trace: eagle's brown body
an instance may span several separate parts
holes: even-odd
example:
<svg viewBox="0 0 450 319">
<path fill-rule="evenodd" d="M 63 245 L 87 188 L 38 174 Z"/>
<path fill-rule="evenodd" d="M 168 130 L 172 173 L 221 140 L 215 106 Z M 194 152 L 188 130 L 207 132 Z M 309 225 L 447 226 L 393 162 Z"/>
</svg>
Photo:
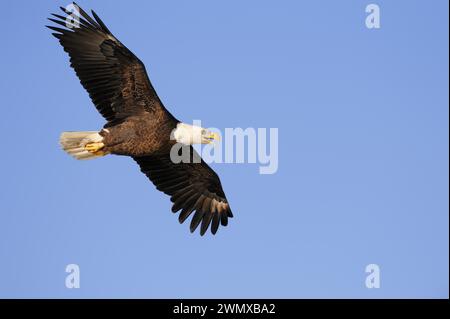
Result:
<svg viewBox="0 0 450 319">
<path fill-rule="evenodd" d="M 79 154 L 78 159 L 98 157 L 108 153 L 132 157 L 139 165 L 142 171 L 155 185 L 157 189 L 169 195 L 173 203 L 172 212 L 181 210 L 178 221 L 183 222 L 193 214 L 190 226 L 191 233 L 201 224 L 201 236 L 211 224 L 211 232 L 215 234 L 220 224 L 226 227 L 229 218 L 233 216 L 217 174 L 204 162 L 175 163 L 171 160 L 170 151 L 175 142 L 170 135 L 179 122 L 164 106 L 157 95 L 148 77 L 143 63 L 114 36 L 96 14 L 92 11 L 94 19 L 74 3 L 74 12 L 61 8 L 66 16 L 52 14 L 58 19 L 49 19 L 64 28 L 48 26 L 68 54 L 73 68 L 97 109 L 107 121 L 101 132 L 63 132 L 60 142 L 69 154 Z M 189 144 L 188 149 L 193 156 L 198 155 Z M 71 23 L 75 13 L 78 23 Z M 97 152 L 97 144 L 101 149 L 101 154 Z"/>
<path fill-rule="evenodd" d="M 162 154 L 166 154 L 176 142 L 171 137 L 172 131 L 176 128 L 176 124 L 172 120 L 168 120 L 164 114 L 152 115 L 145 113 L 139 116 L 131 116 L 125 121 L 116 125 L 107 127 L 99 132 L 103 139 L 104 146 L 102 150 L 108 153 L 119 155 L 125 155 L 134 157 L 138 157 Z"/>
</svg>

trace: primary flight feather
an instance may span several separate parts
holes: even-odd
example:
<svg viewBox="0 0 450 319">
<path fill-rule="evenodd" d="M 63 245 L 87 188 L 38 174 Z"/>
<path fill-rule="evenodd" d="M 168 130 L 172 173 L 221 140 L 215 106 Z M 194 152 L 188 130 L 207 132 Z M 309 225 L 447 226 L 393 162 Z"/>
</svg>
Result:
<svg viewBox="0 0 450 319">
<path fill-rule="evenodd" d="M 209 226 L 213 235 L 217 232 L 219 225 L 226 226 L 233 215 L 217 175 L 202 159 L 195 163 L 194 158 L 200 158 L 191 145 L 197 143 L 205 144 L 217 139 L 217 135 L 203 128 L 186 124 L 179 121 L 164 107 L 149 79 L 143 63 L 113 35 L 99 17 L 92 10 L 92 17 L 74 3 L 73 12 L 61 7 L 64 15 L 53 14 L 54 18 L 48 19 L 62 27 L 48 26 L 70 57 L 70 63 L 95 106 L 107 122 L 100 131 L 67 132 L 61 133 L 60 142 L 66 152 L 78 159 L 90 159 L 110 154 L 130 156 L 138 163 L 143 173 L 153 182 L 157 189 L 168 195 L 173 203 L 172 209 L 174 213 L 181 210 L 179 220 L 182 224 L 189 216 L 193 215 L 190 226 L 191 233 L 200 225 L 200 234 L 204 235 Z M 179 152 L 189 151 L 191 161 L 173 162 L 170 155 L 173 145 L 181 142 Z"/>
</svg>

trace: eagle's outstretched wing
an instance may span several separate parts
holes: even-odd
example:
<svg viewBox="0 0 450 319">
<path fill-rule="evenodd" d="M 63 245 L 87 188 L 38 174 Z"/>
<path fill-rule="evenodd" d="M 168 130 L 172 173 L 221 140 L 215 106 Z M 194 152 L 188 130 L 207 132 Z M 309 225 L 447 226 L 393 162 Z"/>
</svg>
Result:
<svg viewBox="0 0 450 319">
<path fill-rule="evenodd" d="M 66 16 L 52 14 L 56 19 L 48 18 L 53 22 L 64 27 L 46 26 L 54 31 L 53 35 L 57 38 L 70 57 L 71 67 L 73 67 L 81 83 L 88 93 L 99 112 L 103 115 L 110 125 L 131 115 L 137 115 L 143 112 L 161 112 L 175 120 L 171 114 L 164 108 L 148 77 L 143 63 L 112 34 L 96 14 L 92 11 L 93 18 L 73 2 L 74 12 L 61 7 Z"/>
<path fill-rule="evenodd" d="M 172 210 L 174 213 L 180 210 L 179 220 L 182 224 L 195 210 L 195 213 L 191 221 L 190 228 L 192 233 L 201 224 L 200 234 L 204 235 L 211 223 L 211 234 L 216 234 L 220 223 L 225 227 L 228 223 L 228 218 L 233 217 L 230 207 L 223 190 L 218 176 L 202 159 L 200 163 L 174 163 L 168 155 L 137 157 L 133 158 L 140 166 L 142 172 L 155 184 L 156 188 L 170 196 L 173 203 Z M 201 158 L 195 151 L 192 146 L 184 146 L 189 148 L 190 154 L 199 159 Z"/>
</svg>

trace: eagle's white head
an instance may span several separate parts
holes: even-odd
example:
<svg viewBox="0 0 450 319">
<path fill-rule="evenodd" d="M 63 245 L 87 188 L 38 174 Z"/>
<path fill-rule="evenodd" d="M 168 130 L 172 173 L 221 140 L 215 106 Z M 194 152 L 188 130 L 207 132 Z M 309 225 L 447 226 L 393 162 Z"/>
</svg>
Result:
<svg viewBox="0 0 450 319">
<path fill-rule="evenodd" d="M 197 126 L 191 125 L 184 123 L 179 122 L 177 126 L 172 133 L 173 138 L 178 142 L 186 145 L 199 144 L 209 144 L 214 142 L 214 140 L 219 140 L 220 138 L 218 134 L 210 131 L 207 129 Z"/>
</svg>

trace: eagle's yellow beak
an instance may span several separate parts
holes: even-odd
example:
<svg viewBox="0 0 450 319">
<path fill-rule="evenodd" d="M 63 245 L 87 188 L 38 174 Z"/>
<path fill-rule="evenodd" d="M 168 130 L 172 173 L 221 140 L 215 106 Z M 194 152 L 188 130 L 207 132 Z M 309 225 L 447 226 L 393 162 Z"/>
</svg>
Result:
<svg viewBox="0 0 450 319">
<path fill-rule="evenodd" d="M 210 144 L 214 142 L 215 141 L 220 141 L 220 137 L 219 134 L 212 132 L 211 132 L 208 137 L 207 137 L 209 141 L 208 143 Z"/>
</svg>

